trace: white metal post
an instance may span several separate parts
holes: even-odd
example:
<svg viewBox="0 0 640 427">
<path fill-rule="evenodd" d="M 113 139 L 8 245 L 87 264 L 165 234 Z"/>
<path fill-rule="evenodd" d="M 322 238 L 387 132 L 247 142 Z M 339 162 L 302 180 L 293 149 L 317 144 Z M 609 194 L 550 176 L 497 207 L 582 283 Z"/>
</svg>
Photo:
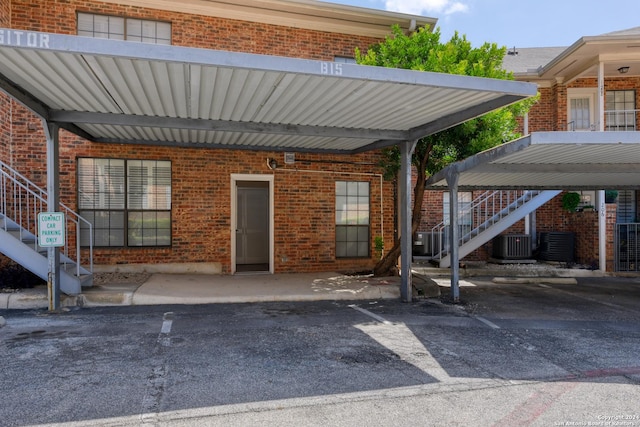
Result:
<svg viewBox="0 0 640 427">
<path fill-rule="evenodd" d="M 598 249 L 599 259 L 599 268 L 602 272 L 606 271 L 606 259 L 607 255 L 606 250 L 606 207 L 604 190 L 599 190 L 597 193 L 596 201 L 598 208 L 598 238 L 599 245 Z M 598 131 L 603 132 L 605 129 L 605 87 L 604 62 L 600 61 L 598 69 L 598 110 L 599 116 Z"/>
</svg>

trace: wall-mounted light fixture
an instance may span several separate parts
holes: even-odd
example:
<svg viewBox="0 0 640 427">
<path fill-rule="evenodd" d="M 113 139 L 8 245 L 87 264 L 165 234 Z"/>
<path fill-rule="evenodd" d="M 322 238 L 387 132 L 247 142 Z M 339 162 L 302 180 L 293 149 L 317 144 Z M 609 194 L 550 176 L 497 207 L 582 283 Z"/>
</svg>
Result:
<svg viewBox="0 0 640 427">
<path fill-rule="evenodd" d="M 620 74 L 624 74 L 628 73 L 628 72 L 630 68 L 629 66 L 623 66 L 617 69 Z"/>
<path fill-rule="evenodd" d="M 276 159 L 271 158 L 267 158 L 266 161 L 268 168 L 272 170 L 275 170 L 278 166 Z"/>
</svg>

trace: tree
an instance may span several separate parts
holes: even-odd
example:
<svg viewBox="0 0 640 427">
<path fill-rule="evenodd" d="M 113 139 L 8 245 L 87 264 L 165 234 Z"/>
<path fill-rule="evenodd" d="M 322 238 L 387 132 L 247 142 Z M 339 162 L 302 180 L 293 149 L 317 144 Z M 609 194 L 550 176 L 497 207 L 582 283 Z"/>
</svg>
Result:
<svg viewBox="0 0 640 427">
<path fill-rule="evenodd" d="M 408 35 L 404 34 L 399 26 L 393 26 L 391 35 L 382 42 L 369 48 L 365 54 L 356 49 L 356 59 L 359 64 L 501 79 L 513 79 L 512 74 L 502 68 L 502 63 L 507 47 L 500 48 L 495 44 L 486 43 L 475 49 L 465 36 L 461 36 L 456 32 L 448 42 L 441 44 L 439 28 L 432 32 L 423 27 Z M 421 220 L 421 214 L 426 178 L 451 163 L 492 147 L 517 138 L 517 117 L 524 115 L 534 101 L 526 100 L 498 110 L 419 140 L 412 158 L 412 165 L 416 168 L 417 178 L 413 196 L 414 203 L 412 211 L 412 233 L 416 232 Z M 375 265 L 374 274 L 379 276 L 388 275 L 394 272 L 397 260 L 401 251 L 400 241 L 396 240 L 392 249 Z M 385 150 L 384 168 L 387 179 L 397 176 L 400 166 L 400 159 L 398 146 Z"/>
</svg>

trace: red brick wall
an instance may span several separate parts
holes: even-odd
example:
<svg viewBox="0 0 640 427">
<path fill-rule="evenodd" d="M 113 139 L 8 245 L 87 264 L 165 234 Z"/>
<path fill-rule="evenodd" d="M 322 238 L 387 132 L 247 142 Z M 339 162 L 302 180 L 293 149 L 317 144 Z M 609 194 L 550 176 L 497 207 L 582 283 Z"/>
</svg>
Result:
<svg viewBox="0 0 640 427">
<path fill-rule="evenodd" d="M 611 272 L 615 271 L 615 228 L 617 220 L 617 205 L 614 203 L 606 205 L 606 271 Z"/>
<path fill-rule="evenodd" d="M 10 118 L 11 108 L 9 99 L 5 94 L 0 92 L 0 160 L 7 162 L 9 161 L 9 147 L 11 119 Z M 0 0 L 0 27 L 10 27 L 10 0 Z"/>
<path fill-rule="evenodd" d="M 585 211 L 583 212 L 576 212 L 569 214 L 568 221 L 568 229 L 575 233 L 575 259 L 576 263 L 588 266 L 595 266 L 597 269 L 599 265 L 599 237 L 598 212 L 592 211 Z"/>
<path fill-rule="evenodd" d="M 4 94 L 0 92 L 0 160 L 6 163 L 10 163 L 10 150 L 11 128 L 11 100 Z"/>
<path fill-rule="evenodd" d="M 554 92 L 554 88 L 539 88 L 540 97 L 537 103 L 533 105 L 529 112 L 529 132 L 548 131 L 554 130 L 555 117 L 557 113 Z"/>
<path fill-rule="evenodd" d="M 11 22 L 10 19 L 11 0 L 0 0 L 0 26 L 6 28 L 10 27 Z"/>
<path fill-rule="evenodd" d="M 584 212 L 577 212 L 569 214 L 569 231 L 576 233 L 575 247 L 576 263 L 596 269 L 599 269 L 599 232 L 598 217 L 599 213 L 595 211 L 586 211 Z M 614 238 L 617 210 L 616 203 L 606 205 L 606 272 L 614 272 L 614 267 L 615 255 Z"/>
<path fill-rule="evenodd" d="M 377 153 L 344 156 L 297 153 L 295 165 L 283 165 L 282 153 L 257 152 L 133 145 L 92 143 L 62 131 L 60 147 L 60 199 L 72 208 L 76 207 L 76 166 L 78 157 L 99 157 L 133 159 L 166 159 L 172 161 L 172 246 L 168 248 L 97 248 L 94 254 L 95 264 L 145 263 L 220 262 L 225 273 L 231 271 L 231 174 L 274 174 L 275 212 L 275 272 L 306 271 L 351 271 L 371 268 L 375 260 L 372 239 L 382 234 L 387 249 L 393 245 L 393 187 L 386 181 L 381 189 Z M 14 0 L 11 18 L 11 28 L 69 34 L 76 34 L 76 11 L 172 21 L 173 45 L 190 46 L 314 59 L 333 60 L 334 56 L 353 56 L 355 47 L 366 48 L 378 39 L 199 16 L 132 7 L 126 7 L 93 1 L 74 1 Z M 370 181 L 371 194 L 371 259 L 335 259 L 335 184 L 336 180 Z M 46 145 L 40 121 L 18 105 L 9 119 L 0 98 L 0 135 L 5 152 L 11 151 L 11 164 L 42 187 L 46 184 Z M 266 157 L 278 158 L 283 166 L 273 171 L 266 167 Z M 381 213 L 381 191 L 385 192 L 384 205 Z M 0 7 L 7 9 L 8 0 L 1 0 Z"/>
<path fill-rule="evenodd" d="M 312 59 L 333 60 L 334 56 L 353 56 L 355 47 L 359 47 L 364 50 L 380 39 L 368 37 L 308 30 L 243 21 L 179 13 L 129 6 L 124 6 L 96 1 L 50 0 L 13 0 L 12 28 L 66 34 L 76 34 L 76 12 L 84 12 L 172 22 L 172 43 L 175 45 L 303 58 Z"/>
<path fill-rule="evenodd" d="M 597 79 L 593 78 L 583 78 L 575 81 L 568 85 L 556 85 L 551 88 L 539 88 L 540 98 L 537 104 L 532 107 L 529 113 L 529 132 L 544 131 L 566 131 L 568 119 L 567 100 L 567 89 L 580 88 L 597 88 Z M 640 104 L 640 77 L 625 77 L 623 78 L 609 78 L 605 79 L 605 91 L 610 90 L 636 90 L 636 109 Z M 637 114 L 637 122 L 640 122 L 640 113 Z"/>
<path fill-rule="evenodd" d="M 382 214 L 380 204 L 381 188 L 378 168 L 370 163 L 377 162 L 377 156 L 371 153 L 352 156 L 325 155 L 297 153 L 295 165 L 284 165 L 282 153 L 264 152 L 248 152 L 155 146 L 103 144 L 79 142 L 75 144 L 66 144 L 62 151 L 61 198 L 75 206 L 76 158 L 85 156 L 133 159 L 172 160 L 172 248 L 95 249 L 94 260 L 97 264 L 140 263 L 221 262 L 224 272 L 229 272 L 231 265 L 231 174 L 274 174 L 275 220 L 275 268 L 276 272 L 344 270 L 361 270 L 373 267 L 373 259 L 335 259 L 335 180 L 369 181 L 371 191 L 371 248 L 375 237 L 381 234 L 381 223 L 384 222 L 384 237 L 387 248 L 392 245 L 393 227 L 393 201 L 386 197 Z M 267 169 L 266 157 L 277 158 L 281 166 L 274 170 Z M 392 194 L 391 183 L 383 182 L 384 192 Z M 357 165 L 346 162 L 363 163 Z"/>
</svg>

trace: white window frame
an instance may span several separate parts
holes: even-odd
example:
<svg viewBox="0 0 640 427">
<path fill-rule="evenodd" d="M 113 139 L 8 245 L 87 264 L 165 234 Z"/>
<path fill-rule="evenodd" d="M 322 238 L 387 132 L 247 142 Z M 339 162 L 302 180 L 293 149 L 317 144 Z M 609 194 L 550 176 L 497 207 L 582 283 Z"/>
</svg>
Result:
<svg viewBox="0 0 640 427">
<path fill-rule="evenodd" d="M 567 91 L 567 118 L 566 122 L 568 131 L 592 131 L 597 128 L 596 105 L 597 88 L 569 88 Z M 572 116 L 571 101 L 574 99 L 587 99 L 588 103 L 589 115 L 590 122 L 588 127 L 579 128 L 574 125 Z"/>
<path fill-rule="evenodd" d="M 337 180 L 335 184 L 335 248 L 336 258 L 371 258 L 371 184 L 367 181 L 349 181 Z"/>
<path fill-rule="evenodd" d="M 77 35 L 82 36 L 142 42 L 146 43 L 172 45 L 172 25 L 170 22 L 109 15 L 77 12 Z M 108 22 L 106 31 L 97 31 L 95 25 L 95 20 L 97 17 Z M 168 25 L 168 38 L 164 37 L 158 35 L 160 27 L 166 30 Z M 133 34 L 129 35 L 130 28 L 136 27 L 140 25 L 140 34 Z M 83 25 L 82 20 L 89 20 L 93 21 L 91 25 Z M 117 32 L 111 32 L 112 24 L 121 30 Z"/>
</svg>

